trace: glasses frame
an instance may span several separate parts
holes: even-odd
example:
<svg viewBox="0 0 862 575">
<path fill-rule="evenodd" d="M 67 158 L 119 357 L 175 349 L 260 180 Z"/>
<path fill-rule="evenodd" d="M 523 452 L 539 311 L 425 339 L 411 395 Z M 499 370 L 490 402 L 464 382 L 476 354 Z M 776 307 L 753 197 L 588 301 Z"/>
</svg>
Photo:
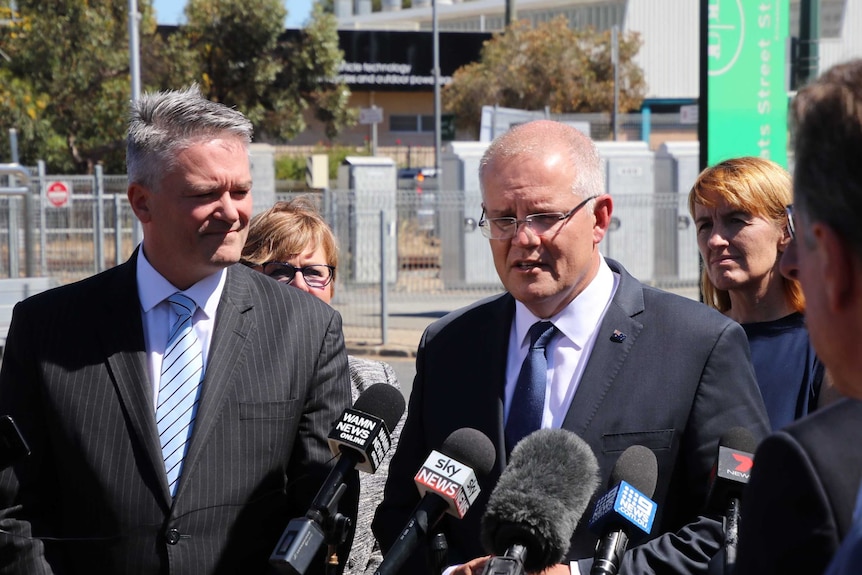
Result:
<svg viewBox="0 0 862 575">
<path fill-rule="evenodd" d="M 792 241 L 796 239 L 796 232 L 794 212 L 793 204 L 789 204 L 785 206 L 785 211 L 787 218 L 787 230 Z"/>
<path fill-rule="evenodd" d="M 299 267 L 288 262 L 284 262 L 275 260 L 271 260 L 260 264 L 255 264 L 248 262 L 242 262 L 249 267 L 258 268 L 265 275 L 272 277 L 267 271 L 267 266 L 276 265 L 289 268 L 293 270 L 293 275 L 287 282 L 282 282 L 289 285 L 293 283 L 296 278 L 298 272 L 302 273 L 303 279 L 307 286 L 318 289 L 322 289 L 331 284 L 335 277 L 336 267 L 328 264 L 311 264 Z M 324 283 L 315 285 L 309 282 L 306 275 L 306 269 L 323 267 L 328 268 L 330 273 L 329 277 Z"/>
<path fill-rule="evenodd" d="M 588 203 L 593 200 L 599 197 L 599 195 L 593 195 L 583 200 L 566 213 L 560 212 L 548 212 L 529 214 L 522 220 L 512 217 L 486 218 L 484 205 L 478 225 L 483 236 L 489 239 L 502 240 L 506 240 L 515 237 L 521 224 L 525 224 L 536 236 L 543 237 L 549 232 L 561 221 L 567 220 Z M 499 237 L 493 237 L 491 234 L 491 223 L 504 221 L 510 224 L 514 224 L 511 234 Z M 533 229 L 532 224 L 535 218 L 540 217 L 557 216 L 557 221 L 552 224 L 548 229 L 540 233 Z"/>
</svg>

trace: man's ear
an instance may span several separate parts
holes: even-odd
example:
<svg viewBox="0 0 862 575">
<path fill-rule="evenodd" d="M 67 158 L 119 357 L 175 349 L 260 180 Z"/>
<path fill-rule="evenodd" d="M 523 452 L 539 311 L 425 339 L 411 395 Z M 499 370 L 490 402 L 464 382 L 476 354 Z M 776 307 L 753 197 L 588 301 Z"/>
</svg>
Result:
<svg viewBox="0 0 862 575">
<path fill-rule="evenodd" d="M 606 234 L 611 223 L 611 218 L 613 210 L 613 200 L 609 194 L 601 194 L 593 201 L 595 202 L 593 212 L 595 219 L 593 228 L 594 244 L 599 244 Z"/>
<path fill-rule="evenodd" d="M 846 311 L 848 307 L 856 303 L 857 292 L 862 291 L 862 264 L 850 246 L 830 227 L 819 222 L 811 224 L 811 234 L 817 243 L 815 248 L 820 264 L 820 270 L 828 307 L 834 314 Z"/>
<path fill-rule="evenodd" d="M 128 200 L 137 218 L 143 223 L 149 223 L 152 218 L 149 207 L 149 200 L 151 193 L 149 189 L 137 183 L 130 183 L 127 190 L 127 194 Z"/>
</svg>

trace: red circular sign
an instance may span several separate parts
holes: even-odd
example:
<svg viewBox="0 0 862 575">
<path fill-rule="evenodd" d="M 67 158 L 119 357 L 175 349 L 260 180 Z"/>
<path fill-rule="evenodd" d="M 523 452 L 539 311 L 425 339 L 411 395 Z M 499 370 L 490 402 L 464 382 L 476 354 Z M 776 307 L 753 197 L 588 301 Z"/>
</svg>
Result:
<svg viewBox="0 0 862 575">
<path fill-rule="evenodd" d="M 68 204 L 70 193 L 69 186 L 64 182 L 56 181 L 49 184 L 46 191 L 47 198 L 50 204 L 55 207 L 62 207 Z"/>
</svg>

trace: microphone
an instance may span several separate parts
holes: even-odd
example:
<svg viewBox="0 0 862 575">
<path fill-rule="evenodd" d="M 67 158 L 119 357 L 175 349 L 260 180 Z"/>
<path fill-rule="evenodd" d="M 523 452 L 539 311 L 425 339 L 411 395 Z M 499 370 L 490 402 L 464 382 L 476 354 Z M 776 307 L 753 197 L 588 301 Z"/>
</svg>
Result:
<svg viewBox="0 0 862 575">
<path fill-rule="evenodd" d="M 512 452 L 510 460 L 490 496 L 482 522 L 480 534 L 483 546 L 494 555 L 486 565 L 483 575 L 512 575 L 541 571 L 562 561 L 569 549 L 571 537 L 599 482 L 597 461 L 590 447 L 574 433 L 561 429 L 542 429 L 532 433 L 517 443 Z"/>
<path fill-rule="evenodd" d="M 300 575 L 304 573 L 322 545 L 328 541 L 327 536 L 345 532 L 349 527 L 351 520 L 336 513 L 337 506 L 347 487 L 346 478 L 356 468 L 371 473 L 375 472 L 382 458 L 391 447 L 390 432 L 395 427 L 405 410 L 405 402 L 401 391 L 387 383 L 378 383 L 370 386 L 361 394 L 352 407 L 345 410 L 328 436 L 328 442 L 331 450 L 338 460 L 314 499 L 305 517 L 292 519 L 288 524 L 268 561 L 280 572 L 295 575 Z"/>
<path fill-rule="evenodd" d="M 650 499 L 655 490 L 658 474 L 658 465 L 654 453 L 644 446 L 634 445 L 625 450 L 614 465 L 609 482 L 610 489 L 596 503 L 590 523 L 590 529 L 599 536 L 590 575 L 616 575 L 629 542 L 650 534 L 658 505 Z"/>
<path fill-rule="evenodd" d="M 731 574 L 735 566 L 738 537 L 740 502 L 744 488 L 750 477 L 750 472 L 753 465 L 753 454 L 757 446 L 757 441 L 748 429 L 740 427 L 733 427 L 720 437 L 717 458 L 712 471 L 712 480 L 707 501 L 707 511 L 723 514 L 724 544 L 724 573 Z"/>
<path fill-rule="evenodd" d="M 402 531 L 377 569 L 374 575 L 393 575 L 399 570 L 420 544 L 427 539 L 438 522 L 447 513 L 459 519 L 463 517 L 480 493 L 479 481 L 490 472 L 496 461 L 496 451 L 491 441 L 484 433 L 472 428 L 461 428 L 451 433 L 443 443 L 439 451 L 432 451 L 413 479 L 422 497 Z"/>
</svg>

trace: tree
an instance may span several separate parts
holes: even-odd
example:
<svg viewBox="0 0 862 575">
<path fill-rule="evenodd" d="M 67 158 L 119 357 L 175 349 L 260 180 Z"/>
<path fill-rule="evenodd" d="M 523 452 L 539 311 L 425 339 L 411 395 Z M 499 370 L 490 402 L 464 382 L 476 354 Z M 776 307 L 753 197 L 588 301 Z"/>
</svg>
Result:
<svg viewBox="0 0 862 575">
<path fill-rule="evenodd" d="M 347 106 L 350 93 L 345 85 L 326 80 L 335 77 L 343 55 L 339 48 L 335 18 L 316 6 L 308 25 L 295 40 L 282 40 L 282 26 L 286 13 L 280 0 L 190 0 L 186 8 L 188 25 L 182 30 L 189 50 L 195 55 L 200 83 L 205 94 L 211 99 L 235 106 L 246 114 L 255 126 L 257 139 L 283 140 L 292 138 L 305 129 L 304 111 L 310 107 L 314 110 L 315 117 L 324 123 L 327 135 L 333 139 L 352 119 L 352 113 Z"/>
<path fill-rule="evenodd" d="M 90 173 L 96 163 L 102 163 L 108 173 L 124 172 L 127 113 L 131 95 L 128 40 L 128 2 L 115 0 L 17 0 L 18 11 L 13 14 L 8 0 L 0 0 L 0 131 L 17 128 L 20 161 L 28 166 L 43 158 L 53 172 Z M 142 89 L 147 90 L 180 88 L 197 80 L 210 98 L 236 107 L 254 121 L 257 139 L 290 139 L 305 128 L 304 111 L 311 107 L 331 138 L 355 119 L 347 106 L 349 92 L 345 86 L 325 79 L 335 77 L 341 58 L 335 20 L 318 9 L 307 29 L 292 43 L 282 37 L 285 10 L 280 0 L 190 0 L 187 9 L 188 26 L 172 29 L 156 27 L 150 0 L 139 0 Z M 9 161 L 9 147 L 7 137 L 0 137 L 0 161 Z"/>
<path fill-rule="evenodd" d="M 129 100 L 129 81 L 127 8 L 124 3 L 111 0 L 92 0 L 85 2 L 70 0 L 18 0 L 14 22 L 0 29 L 0 46 L 7 57 L 0 72 L 0 127 L 18 129 L 22 163 L 33 164 L 38 159 L 46 159 L 53 170 L 90 172 L 96 162 L 103 162 L 108 169 L 122 169 L 124 158 L 125 117 Z M 156 28 L 148 6 L 144 5 L 142 27 Z"/>
<path fill-rule="evenodd" d="M 515 22 L 503 32 L 495 34 L 483 47 L 480 60 L 456 70 L 451 83 L 442 90 L 443 107 L 456 115 L 458 126 L 478 135 L 482 105 L 495 105 L 530 110 L 542 110 L 547 106 L 551 113 L 605 112 L 613 109 L 613 66 L 611 60 L 610 31 L 598 32 L 593 29 L 570 29 L 563 15 L 532 28 L 526 20 Z M 643 73 L 633 60 L 641 45 L 638 33 L 619 34 L 619 60 L 620 64 L 619 109 L 623 111 L 639 108 L 646 89 Z"/>
</svg>

